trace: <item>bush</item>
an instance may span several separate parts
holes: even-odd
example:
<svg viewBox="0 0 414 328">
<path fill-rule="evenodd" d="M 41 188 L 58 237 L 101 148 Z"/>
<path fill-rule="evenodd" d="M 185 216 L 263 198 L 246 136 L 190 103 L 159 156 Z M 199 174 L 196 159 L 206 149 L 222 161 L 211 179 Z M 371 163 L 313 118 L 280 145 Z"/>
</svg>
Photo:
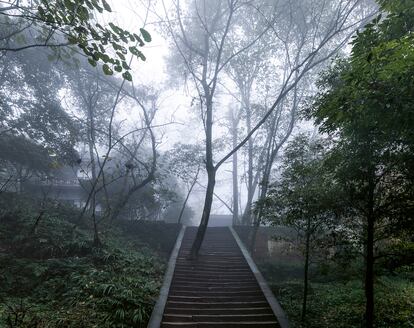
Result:
<svg viewBox="0 0 414 328">
<path fill-rule="evenodd" d="M 270 285 L 272 289 L 288 316 L 292 327 L 314 327 L 323 328 L 333 327 L 342 328 L 361 327 L 365 306 L 364 292 L 362 283 L 356 279 L 346 282 L 312 283 L 309 295 L 307 319 L 306 324 L 300 325 L 301 304 L 303 289 L 302 282 L 298 280 L 292 280 L 278 284 L 274 283 Z M 408 328 L 414 326 L 414 286 L 412 281 L 393 277 L 382 277 L 377 280 L 375 297 L 376 303 L 376 328 Z"/>
<path fill-rule="evenodd" d="M 303 262 L 295 256 L 288 258 L 279 256 L 275 258 L 268 257 L 257 260 L 257 265 L 289 318 L 292 328 L 298 327 L 317 328 L 353 328 L 362 326 L 365 307 L 365 300 L 363 282 L 363 262 L 360 257 L 339 255 L 331 259 L 312 264 L 310 268 L 310 281 L 306 322 L 300 323 L 303 297 Z M 391 272 L 386 265 L 388 262 L 378 262 L 376 267 L 375 296 L 375 315 L 377 328 L 414 328 L 414 272 L 412 264 L 400 265 L 406 263 L 411 263 L 407 257 L 404 262 L 399 258 L 398 265 Z M 250 227 L 237 227 L 237 231 L 243 241 L 248 242 Z M 411 250 L 412 244 L 406 243 L 406 249 Z M 268 233 L 276 233 L 274 229 Z M 262 231 L 268 227 L 261 227 Z M 277 232 L 284 232 L 279 228 Z"/>
<path fill-rule="evenodd" d="M 33 228 L 39 213 L 39 205 L 22 198 L 8 204 L 7 208 L 0 213 L 0 302 L 0 327 L 18 328 L 87 327 L 145 327 L 157 297 L 162 280 L 167 256 L 174 245 L 179 227 L 172 229 L 170 225 L 155 224 L 153 231 L 149 223 L 145 225 L 144 234 L 151 230 L 153 239 L 160 233 L 162 241 L 161 246 L 140 236 L 140 225 L 133 223 L 122 223 L 130 227 L 119 226 L 106 229 L 102 234 L 103 245 L 99 249 L 93 246 L 91 230 L 86 223 L 75 229 L 72 221 L 78 214 L 75 209 L 59 205 L 45 210 L 35 230 Z"/>
</svg>

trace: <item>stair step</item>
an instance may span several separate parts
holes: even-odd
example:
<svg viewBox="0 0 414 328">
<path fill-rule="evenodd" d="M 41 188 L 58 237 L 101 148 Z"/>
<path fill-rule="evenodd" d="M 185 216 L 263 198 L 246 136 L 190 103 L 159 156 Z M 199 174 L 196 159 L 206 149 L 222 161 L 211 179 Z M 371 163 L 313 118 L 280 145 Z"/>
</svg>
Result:
<svg viewBox="0 0 414 328">
<path fill-rule="evenodd" d="M 243 282 L 238 281 L 234 282 L 218 281 L 217 280 L 213 281 L 189 281 L 185 279 L 181 280 L 175 279 L 174 278 L 172 286 L 177 285 L 183 285 L 195 287 L 245 287 L 250 286 L 248 287 L 255 286 L 259 289 L 259 287 L 256 281 L 257 280 L 250 280 L 247 282 L 243 281 Z"/>
<path fill-rule="evenodd" d="M 236 296 L 199 296 L 201 297 L 193 296 L 180 296 L 170 295 L 168 299 L 169 300 L 174 301 L 197 302 L 202 302 L 206 303 L 215 302 L 231 302 L 244 301 L 248 302 L 253 301 L 260 301 L 265 300 L 264 296 L 263 295 L 257 296 L 246 296 L 242 295 Z"/>
<path fill-rule="evenodd" d="M 196 272 L 188 272 L 176 271 L 173 276 L 180 277 L 186 277 L 187 279 L 196 278 L 205 278 L 209 279 L 213 278 L 216 279 L 233 278 L 237 279 L 239 278 L 241 279 L 252 278 L 254 277 L 252 273 L 250 272 L 240 273 L 236 273 L 230 272 L 226 273 L 222 272 L 218 273 L 212 272 L 200 272 L 202 271 Z"/>
<path fill-rule="evenodd" d="M 199 264 L 220 265 L 243 264 L 247 263 L 244 260 L 239 257 L 234 258 L 232 259 L 226 258 L 226 259 L 219 257 L 210 257 L 206 258 L 200 255 L 198 260 L 194 261 L 190 261 L 187 257 L 181 255 L 184 255 L 180 253 L 180 254 L 177 259 L 177 262 L 182 263 L 180 262 L 190 263 L 194 263 L 195 265 Z"/>
<path fill-rule="evenodd" d="M 263 321 L 271 321 L 275 319 L 273 314 L 221 314 L 210 315 L 206 314 L 201 315 L 173 314 L 164 314 L 163 321 L 168 322 L 225 322 L 252 321 L 256 322 Z"/>
<path fill-rule="evenodd" d="M 260 290 L 244 291 L 199 291 L 201 290 L 195 291 L 188 291 L 190 290 L 185 291 L 177 289 L 172 289 L 174 290 L 170 290 L 170 295 L 173 296 L 195 296 L 199 297 L 212 296 L 242 296 L 240 297 L 249 296 L 262 296 L 262 292 Z"/>
<path fill-rule="evenodd" d="M 169 294 L 165 305 L 161 327 L 166 328 L 180 327 L 215 328 L 238 328 L 247 327 L 256 328 L 279 327 L 277 320 L 261 289 L 255 277 L 243 255 L 236 241 L 228 228 L 208 228 L 197 260 L 190 260 L 189 255 L 197 229 L 187 227 L 175 265 L 175 269 L 169 290 Z"/>
<path fill-rule="evenodd" d="M 175 285 L 170 287 L 170 293 L 184 293 L 188 292 L 193 294 L 196 293 L 261 293 L 260 289 L 256 286 L 248 287 L 209 287 L 189 286 L 191 287 L 185 286 L 177 286 Z"/>
<path fill-rule="evenodd" d="M 237 284 L 233 285 L 232 282 L 203 282 L 205 283 L 197 282 L 185 282 L 176 282 L 170 286 L 170 290 L 181 290 L 186 291 L 184 290 L 195 291 L 226 291 L 249 290 L 247 291 L 256 290 L 260 290 L 259 286 L 253 282 L 249 282 L 245 284 Z"/>
<path fill-rule="evenodd" d="M 192 314 L 196 315 L 207 314 L 215 314 L 213 315 L 227 314 L 231 315 L 232 314 L 273 314 L 271 309 L 268 305 L 267 307 L 239 308 L 240 307 L 228 308 L 188 308 L 170 307 L 166 307 L 164 314 Z"/>
<path fill-rule="evenodd" d="M 250 270 L 228 270 L 224 269 L 206 270 L 196 268 L 194 269 L 187 269 L 179 268 L 175 270 L 175 274 L 193 275 L 202 276 L 231 276 L 229 275 L 236 276 L 245 276 L 250 275 L 252 274 Z"/>
<path fill-rule="evenodd" d="M 256 307 L 260 308 L 269 306 L 266 301 L 254 301 L 248 302 L 244 301 L 222 302 L 207 302 L 209 303 L 197 301 L 179 300 L 167 300 L 167 306 L 182 308 L 186 307 L 187 308 L 252 308 Z"/>
<path fill-rule="evenodd" d="M 246 275 L 242 276 L 238 276 L 218 275 L 217 276 L 213 275 L 207 275 L 203 276 L 199 275 L 192 274 L 194 275 L 186 274 L 188 275 L 177 273 L 179 274 L 174 274 L 173 279 L 177 279 L 178 280 L 183 279 L 187 281 L 198 281 L 202 282 L 221 281 L 228 280 L 230 279 L 232 281 L 236 280 L 235 282 L 240 281 L 238 282 L 256 281 L 253 274 Z"/>
<path fill-rule="evenodd" d="M 185 327 L 188 328 L 241 328 L 245 327 L 260 328 L 271 328 L 269 327 L 275 328 L 279 327 L 277 321 L 261 322 L 256 322 L 252 321 L 252 322 L 247 321 L 245 322 L 199 322 L 195 323 L 187 322 L 162 322 L 161 327 L 164 328 Z"/>
<path fill-rule="evenodd" d="M 180 270 L 187 270 L 192 271 L 196 270 L 211 271 L 215 272 L 219 271 L 236 272 L 246 272 L 244 271 L 250 272 L 250 268 L 249 267 L 245 265 L 241 266 L 236 266 L 228 265 L 230 266 L 218 265 L 214 265 L 216 266 L 210 265 L 206 266 L 201 264 L 197 265 L 183 264 L 176 264 L 176 267 Z"/>
</svg>

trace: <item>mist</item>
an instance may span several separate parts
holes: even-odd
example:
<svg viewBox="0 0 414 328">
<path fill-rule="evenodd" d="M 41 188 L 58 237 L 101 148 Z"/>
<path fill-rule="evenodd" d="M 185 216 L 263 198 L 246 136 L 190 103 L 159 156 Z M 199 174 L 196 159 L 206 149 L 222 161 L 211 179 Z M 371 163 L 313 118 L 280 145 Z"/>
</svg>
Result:
<svg viewBox="0 0 414 328">
<path fill-rule="evenodd" d="M 414 321 L 413 219 L 414 103 L 413 1 L 335 0 L 137 0 L 5 1 L 0 3 L 0 327 L 247 327 L 409 327 Z"/>
</svg>

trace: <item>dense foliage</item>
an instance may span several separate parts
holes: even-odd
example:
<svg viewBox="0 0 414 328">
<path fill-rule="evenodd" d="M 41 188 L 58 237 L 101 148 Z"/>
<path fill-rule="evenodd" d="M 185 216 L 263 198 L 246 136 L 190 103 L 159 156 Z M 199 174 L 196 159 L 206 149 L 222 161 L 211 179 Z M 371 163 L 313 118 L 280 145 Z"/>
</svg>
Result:
<svg viewBox="0 0 414 328">
<path fill-rule="evenodd" d="M 364 289 L 360 280 L 313 282 L 309 295 L 308 304 L 307 321 L 305 325 L 300 324 L 301 317 L 297 314 L 301 312 L 302 283 L 296 280 L 282 282 L 273 280 L 271 276 L 267 276 L 271 284 L 272 289 L 289 317 L 293 327 L 318 327 L 323 328 L 334 327 L 345 328 L 361 326 L 361 317 L 364 312 Z M 381 277 L 377 280 L 378 286 L 375 291 L 375 296 L 377 300 L 376 327 L 381 328 L 407 328 L 412 326 L 414 320 L 412 306 L 414 300 L 412 280 L 398 278 Z M 321 277 L 323 280 L 328 277 Z"/>
<path fill-rule="evenodd" d="M 135 25 L 134 33 L 110 21 L 114 14 L 127 18 L 125 3 L 103 0 L 0 0 L 0 231 L 0 326 L 9 328 L 84 327 L 145 327 L 158 292 L 167 258 L 180 228 L 180 222 L 191 222 L 193 211 L 188 205 L 191 194 L 205 188 L 204 208 L 200 208 L 201 222 L 190 251 L 190 258 L 196 260 L 217 198 L 233 215 L 233 223 L 243 222 L 241 233 L 295 327 L 413 327 L 414 323 L 414 129 L 414 0 L 279 0 L 191 0 L 162 3 L 141 1 L 137 9 L 131 7 L 125 24 Z M 169 64 L 170 85 L 156 85 L 154 77 L 137 74 L 143 81 L 133 80 L 134 59 L 147 60 L 141 48 L 153 40 L 145 25 L 157 26 L 165 39 L 155 45 L 155 64 L 161 66 L 161 52 Z M 232 161 L 233 196 L 221 198 L 216 189 Z M 302 132 L 312 125 L 313 133 Z M 186 86 L 180 95 L 177 86 Z M 171 225 L 159 221 L 179 222 Z M 167 127 L 177 123 L 181 128 Z M 263 222 L 270 226 L 260 229 Z"/>
<path fill-rule="evenodd" d="M 360 278 L 364 263 L 360 257 L 353 257 L 349 255 L 345 258 L 339 253 L 327 258 L 323 248 L 313 249 L 313 259 L 309 267 L 309 285 L 306 316 L 306 321 L 302 319 L 303 294 L 304 258 L 302 253 L 303 245 L 295 239 L 296 232 L 285 227 L 277 226 L 275 227 L 261 227 L 259 232 L 262 238 L 266 235 L 279 245 L 274 253 L 262 253 L 259 249 L 252 253 L 259 268 L 288 317 L 292 328 L 307 327 L 329 328 L 333 327 L 348 328 L 361 326 L 361 321 L 365 308 L 364 285 Z M 386 266 L 378 265 L 375 291 L 376 305 L 376 327 L 387 328 L 411 327 L 414 322 L 414 313 L 413 309 L 414 299 L 414 271 L 412 265 L 403 265 L 391 273 Z M 246 246 L 250 244 L 252 227 L 240 226 L 234 228 Z"/>
<path fill-rule="evenodd" d="M 309 246 L 310 232 L 324 238 L 331 237 L 321 244 L 334 253 L 334 261 L 340 259 L 348 264 L 361 261 L 360 273 L 363 278 L 365 305 L 364 315 L 360 317 L 367 328 L 391 324 L 380 315 L 385 311 L 381 302 L 374 306 L 375 302 L 386 290 L 376 278 L 384 269 L 388 272 L 413 264 L 412 256 L 405 257 L 413 245 L 414 185 L 413 167 L 414 162 L 413 115 L 413 75 L 414 71 L 413 26 L 414 1 L 380 1 L 384 17 L 380 14 L 353 38 L 351 58 L 337 61 L 330 70 L 322 74 L 318 85 L 319 91 L 305 116 L 316 121 L 321 132 L 329 135 L 331 143 L 323 148 L 322 156 L 316 156 L 311 146 L 312 140 L 298 137 L 287 147 L 281 176 L 269 193 L 265 206 L 272 224 L 282 224 L 296 228 L 300 222 L 307 224 L 304 229 L 306 250 Z M 302 308 L 302 322 L 306 322 L 304 313 L 306 308 L 308 252 L 305 252 L 304 302 Z M 410 326 L 411 318 L 407 317 L 400 326 Z M 404 292 L 411 293 L 409 288 L 401 287 Z M 400 305 L 395 304 L 395 311 L 400 311 Z"/>
<path fill-rule="evenodd" d="M 63 57 L 70 58 L 76 51 L 72 46 L 77 46 L 88 58 L 89 63 L 95 67 L 99 61 L 102 65 L 102 70 L 107 75 L 111 75 L 115 72 L 121 72 L 124 79 L 132 81 L 130 70 L 131 59 L 127 58 L 128 54 L 145 61 L 146 57 L 138 48 L 151 41 L 151 36 L 147 30 L 141 27 L 139 33 L 130 32 L 111 22 L 103 26 L 95 18 L 100 15 L 112 12 L 111 7 L 106 0 L 57 0 L 49 1 L 44 0 L 40 1 L 6 1 L 0 6 L 1 22 L 7 26 L 2 34 L 0 45 L 0 51 L 11 51 L 15 52 L 38 47 L 49 47 L 54 53 L 48 58 L 53 59 Z M 37 34 L 34 38 L 32 34 L 26 32 L 29 27 Z"/>
<path fill-rule="evenodd" d="M 266 200 L 257 203 L 257 210 L 261 210 L 267 221 L 274 225 L 290 227 L 296 232 L 294 236 L 295 241 L 299 242 L 301 251 L 304 256 L 304 288 L 302 312 L 302 318 L 305 319 L 306 315 L 308 288 L 308 274 L 310 262 L 320 251 L 321 245 L 326 244 L 327 240 L 334 233 L 336 222 L 336 210 L 339 200 L 339 191 L 331 181 L 332 177 L 325 169 L 321 160 L 324 156 L 326 151 L 324 144 L 321 140 L 309 140 L 303 135 L 298 135 L 288 146 L 285 152 L 280 180 L 271 185 Z"/>
<path fill-rule="evenodd" d="M 40 205 L 27 199 L 16 199 L 11 195 L 3 194 L 1 200 L 0 229 L 0 321 L 3 327 L 145 327 L 158 293 L 162 279 L 165 262 L 178 234 L 178 227 L 173 225 L 126 222 L 103 233 L 103 244 L 100 249 L 93 246 L 90 228 L 84 226 L 73 229 L 73 220 L 77 213 L 75 209 L 57 204 L 50 204 L 42 209 Z M 155 243 L 155 234 L 165 236 Z"/>
</svg>

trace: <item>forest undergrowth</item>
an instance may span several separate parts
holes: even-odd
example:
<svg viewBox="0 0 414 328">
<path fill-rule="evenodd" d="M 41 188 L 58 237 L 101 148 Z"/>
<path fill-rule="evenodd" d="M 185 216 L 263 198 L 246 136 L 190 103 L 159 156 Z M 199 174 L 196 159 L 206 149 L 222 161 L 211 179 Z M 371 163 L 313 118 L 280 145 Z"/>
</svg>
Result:
<svg viewBox="0 0 414 328">
<path fill-rule="evenodd" d="M 268 281 L 270 286 L 289 318 L 292 327 L 315 327 L 326 328 L 330 327 L 347 328 L 360 327 L 365 304 L 363 283 L 359 277 L 350 275 L 349 279 L 342 278 L 333 271 L 329 273 L 322 273 L 316 269 L 313 272 L 314 280 L 311 285 L 308 302 L 308 315 L 305 323 L 301 323 L 300 312 L 302 304 L 302 296 L 303 290 L 302 275 L 279 279 L 281 271 L 293 271 L 292 263 L 272 264 L 262 262 L 259 266 Z M 412 268 L 400 269 L 397 275 L 382 275 L 377 278 L 375 295 L 376 303 L 375 313 L 376 317 L 376 328 L 410 328 L 414 326 L 414 277 Z"/>
<path fill-rule="evenodd" d="M 14 328 L 33 327 L 39 328 L 56 327 L 145 327 L 157 298 L 169 252 L 173 246 L 179 229 L 178 225 L 146 222 L 120 221 L 107 230 L 103 225 L 101 231 L 102 247 L 94 247 L 92 230 L 87 221 L 73 228 L 78 213 L 76 209 L 59 204 L 48 203 L 47 207 L 24 198 L 3 194 L 0 200 L 2 210 L 0 214 L 0 301 L 0 327 Z"/>
<path fill-rule="evenodd" d="M 303 298 L 303 259 L 294 247 L 289 251 L 287 247 L 284 251 L 279 247 L 275 254 L 263 252 L 257 248 L 253 256 L 260 270 L 288 317 L 292 328 L 354 328 L 361 327 L 365 304 L 363 280 L 363 262 L 361 258 L 340 260 L 336 258 L 322 261 L 315 261 L 310 268 L 310 285 L 308 299 L 308 311 L 305 323 L 301 319 L 301 310 Z M 414 267 L 409 265 L 402 265 L 398 269 L 390 271 L 386 262 L 377 264 L 376 270 L 375 291 L 375 328 L 409 328 L 414 327 Z M 235 227 L 245 245 L 250 245 L 248 230 L 252 228 L 244 227 Z M 272 229 L 272 234 L 286 235 L 286 229 L 267 228 L 263 227 L 261 231 Z"/>
</svg>

